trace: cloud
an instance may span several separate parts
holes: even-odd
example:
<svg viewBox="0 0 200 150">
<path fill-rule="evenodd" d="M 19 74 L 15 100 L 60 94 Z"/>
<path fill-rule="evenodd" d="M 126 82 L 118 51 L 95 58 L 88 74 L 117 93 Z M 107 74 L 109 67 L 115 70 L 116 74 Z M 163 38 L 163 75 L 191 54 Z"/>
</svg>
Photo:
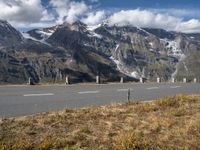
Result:
<svg viewBox="0 0 200 150">
<path fill-rule="evenodd" d="M 175 31 L 177 31 L 187 33 L 200 33 L 200 21 L 196 19 L 190 19 L 192 20 L 182 22 L 178 24 L 177 25 L 175 29 Z"/>
<path fill-rule="evenodd" d="M 191 8 L 189 9 L 190 8 L 187 9 L 183 8 L 185 9 L 171 8 L 158 8 L 154 9 L 148 9 L 151 11 L 155 13 L 167 14 L 170 15 L 182 18 L 192 18 L 194 17 L 200 19 L 199 13 L 200 15 L 200 10 L 198 9 L 194 9 L 196 8 L 192 9 Z"/>
<path fill-rule="evenodd" d="M 96 12 L 91 12 L 86 15 L 88 16 L 82 19 L 82 20 L 85 24 L 92 25 L 96 25 L 101 23 L 106 17 L 106 12 L 104 11 L 98 11 Z"/>
<path fill-rule="evenodd" d="M 47 19 L 51 17 L 49 16 L 48 15 L 48 14 L 41 4 L 41 1 L 39 0 L 9 0 L 5 1 L 0 1 L 0 19 L 8 20 L 8 21 L 13 23 L 16 26 L 24 24 L 38 23 L 37 22 L 41 21 L 42 18 L 46 18 Z"/>
<path fill-rule="evenodd" d="M 72 1 L 68 0 L 51 0 L 50 3 L 50 5 L 54 8 L 52 8 L 57 14 L 56 22 L 58 23 L 62 23 L 66 21 L 69 22 L 73 22 L 77 20 L 79 16 L 83 15 L 88 9 L 88 7 L 83 1 L 79 2 Z"/>
<path fill-rule="evenodd" d="M 108 21 L 110 25 L 116 25 L 120 26 L 129 25 L 140 27 L 156 28 L 160 28 L 171 31 L 186 32 L 184 33 L 195 32 L 199 32 L 200 34 L 200 24 L 199 20 L 195 19 L 190 19 L 192 20 L 185 21 L 181 18 L 173 16 L 166 14 L 156 13 L 149 10 L 146 10 L 137 9 L 133 10 L 123 10 L 115 13 L 108 18 Z"/>
<path fill-rule="evenodd" d="M 17 28 L 33 28 L 49 26 L 66 22 L 70 23 L 75 21 L 80 20 L 89 25 L 95 25 L 100 23 L 105 20 L 111 25 L 117 25 L 121 26 L 126 25 L 130 25 L 139 27 L 160 28 L 171 31 L 175 31 L 189 33 L 200 33 L 200 22 L 196 14 L 199 14 L 200 10 L 174 9 L 149 9 L 141 10 L 143 9 L 125 10 L 117 10 L 119 9 L 111 10 L 105 10 L 101 9 L 97 11 L 93 11 L 96 9 L 96 5 L 87 5 L 85 1 L 81 0 L 77 1 L 73 0 L 50 0 L 46 3 L 42 5 L 42 0 L 0 0 L 0 18 L 8 21 Z M 99 3 L 99 0 L 89 0 L 90 2 L 95 3 Z"/>
</svg>

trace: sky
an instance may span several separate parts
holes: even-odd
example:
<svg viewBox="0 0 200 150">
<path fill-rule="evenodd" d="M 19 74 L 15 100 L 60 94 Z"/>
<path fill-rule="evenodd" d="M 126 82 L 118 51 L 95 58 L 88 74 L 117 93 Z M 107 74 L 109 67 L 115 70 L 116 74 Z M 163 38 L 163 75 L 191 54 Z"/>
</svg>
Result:
<svg viewBox="0 0 200 150">
<path fill-rule="evenodd" d="M 110 25 L 116 25 L 121 26 L 128 25 L 140 27 L 161 28 L 166 30 L 173 31 L 189 33 L 200 33 L 200 0 L 0 0 L 0 19 L 6 20 L 19 30 L 26 30 L 34 28 L 40 28 L 47 27 L 59 24 L 66 22 L 71 23 L 77 20 L 79 20 L 86 24 L 91 26 L 101 24 L 102 22 L 106 22 Z"/>
</svg>

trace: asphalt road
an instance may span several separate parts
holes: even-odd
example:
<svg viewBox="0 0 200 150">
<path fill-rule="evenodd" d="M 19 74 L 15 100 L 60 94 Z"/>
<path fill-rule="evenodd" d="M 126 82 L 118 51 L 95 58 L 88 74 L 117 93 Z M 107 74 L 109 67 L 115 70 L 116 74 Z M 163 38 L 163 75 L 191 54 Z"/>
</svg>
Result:
<svg viewBox="0 0 200 150">
<path fill-rule="evenodd" d="M 29 115 L 41 112 L 44 112 L 60 110 L 66 108 L 76 108 L 114 103 L 123 102 L 127 101 L 127 92 L 130 87 L 131 91 L 131 99 L 134 100 L 146 101 L 155 99 L 167 96 L 172 96 L 181 93 L 191 94 L 196 93 L 200 91 L 200 84 L 180 84 L 164 83 L 156 84 L 158 83 L 138 84 L 134 84 L 128 83 L 126 84 L 118 84 L 96 85 L 72 85 L 68 86 L 64 85 L 42 86 L 0 86 L 0 117 L 11 117 Z"/>
</svg>

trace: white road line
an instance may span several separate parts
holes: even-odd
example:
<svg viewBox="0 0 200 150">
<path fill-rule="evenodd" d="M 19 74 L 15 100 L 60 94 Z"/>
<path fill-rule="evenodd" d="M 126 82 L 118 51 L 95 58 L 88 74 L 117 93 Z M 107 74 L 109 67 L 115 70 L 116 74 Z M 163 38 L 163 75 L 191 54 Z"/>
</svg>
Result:
<svg viewBox="0 0 200 150">
<path fill-rule="evenodd" d="M 44 93 L 42 94 L 26 94 L 22 96 L 27 97 L 40 96 L 53 96 L 55 94 L 53 93 Z"/>
<path fill-rule="evenodd" d="M 169 88 L 175 89 L 176 88 L 180 88 L 182 86 L 172 86 Z"/>
<path fill-rule="evenodd" d="M 99 93 L 99 91 L 85 91 L 81 92 L 78 92 L 78 94 L 92 94 Z"/>
<path fill-rule="evenodd" d="M 148 90 L 159 89 L 159 87 L 150 87 L 148 88 L 146 89 Z"/>
</svg>

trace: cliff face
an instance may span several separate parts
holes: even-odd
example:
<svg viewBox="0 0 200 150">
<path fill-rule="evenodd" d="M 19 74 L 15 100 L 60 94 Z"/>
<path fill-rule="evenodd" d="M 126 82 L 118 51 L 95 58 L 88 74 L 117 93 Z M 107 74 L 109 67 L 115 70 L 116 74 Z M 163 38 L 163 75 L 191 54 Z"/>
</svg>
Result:
<svg viewBox="0 0 200 150">
<path fill-rule="evenodd" d="M 183 76 L 192 77 L 199 77 L 200 69 L 197 65 L 200 65 L 199 59 L 200 53 L 200 34 L 187 34 L 170 32 L 160 29 L 152 29 L 144 28 L 144 29 L 128 26 L 121 27 L 115 26 L 109 26 L 104 24 L 94 27 L 88 26 L 80 22 L 76 22 L 72 24 L 67 24 L 67 23 L 49 28 L 39 29 L 35 29 L 22 34 L 15 29 L 5 21 L 1 21 L 0 24 L 0 81 L 3 82 L 22 83 L 27 81 L 28 77 L 32 77 L 35 82 L 44 81 L 56 81 L 63 80 L 65 76 L 69 76 L 75 81 L 90 81 L 94 80 L 96 75 L 100 75 L 105 80 L 118 80 L 121 76 L 126 77 L 132 80 L 136 80 L 141 77 L 153 80 L 158 76 L 168 81 L 171 77 L 182 78 Z"/>
</svg>

